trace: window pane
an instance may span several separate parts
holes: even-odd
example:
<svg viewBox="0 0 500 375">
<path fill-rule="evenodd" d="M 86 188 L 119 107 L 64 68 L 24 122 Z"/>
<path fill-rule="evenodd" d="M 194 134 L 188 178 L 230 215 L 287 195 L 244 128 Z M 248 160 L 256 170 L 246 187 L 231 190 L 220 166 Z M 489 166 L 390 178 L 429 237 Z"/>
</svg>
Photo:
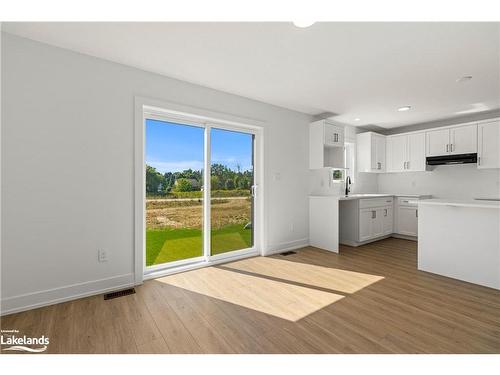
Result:
<svg viewBox="0 0 500 375">
<path fill-rule="evenodd" d="M 201 256 L 203 255 L 203 198 L 202 194 L 204 155 L 204 129 L 196 127 L 148 119 L 146 125 L 146 266 L 150 266 L 170 262 Z"/>
</svg>

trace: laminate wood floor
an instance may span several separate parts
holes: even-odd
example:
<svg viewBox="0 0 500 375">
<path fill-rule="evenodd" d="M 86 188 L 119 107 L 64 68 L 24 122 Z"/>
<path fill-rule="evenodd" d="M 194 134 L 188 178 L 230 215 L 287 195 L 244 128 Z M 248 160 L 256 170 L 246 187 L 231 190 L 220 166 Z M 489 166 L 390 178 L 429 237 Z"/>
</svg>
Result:
<svg viewBox="0 0 500 375">
<path fill-rule="evenodd" d="M 96 296 L 2 317 L 0 322 L 3 329 L 17 329 L 25 335 L 47 335 L 50 339 L 48 353 L 500 353 L 500 291 L 418 271 L 416 267 L 416 242 L 390 238 L 356 248 L 342 246 L 338 255 L 310 247 L 300 249 L 294 255 L 252 258 L 148 281 L 136 288 L 136 294 L 105 301 L 102 296 Z"/>
</svg>

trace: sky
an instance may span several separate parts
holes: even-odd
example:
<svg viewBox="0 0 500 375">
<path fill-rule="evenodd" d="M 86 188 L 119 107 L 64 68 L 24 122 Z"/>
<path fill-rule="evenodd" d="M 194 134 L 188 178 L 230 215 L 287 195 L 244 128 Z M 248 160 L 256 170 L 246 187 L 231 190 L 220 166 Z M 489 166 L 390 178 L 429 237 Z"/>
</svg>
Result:
<svg viewBox="0 0 500 375">
<path fill-rule="evenodd" d="M 199 170 L 203 169 L 204 151 L 204 129 L 197 127 L 147 119 L 146 124 L 146 164 L 156 168 L 161 173 L 182 171 L 188 169 Z M 211 128 L 211 164 L 217 163 L 225 165 L 234 170 L 240 165 L 241 170 L 251 170 L 252 160 L 252 135 L 243 133 Z"/>
</svg>

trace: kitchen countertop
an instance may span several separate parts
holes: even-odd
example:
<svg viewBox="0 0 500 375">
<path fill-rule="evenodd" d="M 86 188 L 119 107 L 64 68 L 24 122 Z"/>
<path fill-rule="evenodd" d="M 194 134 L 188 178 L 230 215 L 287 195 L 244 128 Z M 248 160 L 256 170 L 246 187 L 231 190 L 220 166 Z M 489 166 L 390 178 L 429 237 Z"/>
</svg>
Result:
<svg viewBox="0 0 500 375">
<path fill-rule="evenodd" d="M 338 196 L 336 195 L 310 195 L 309 198 L 335 198 L 339 200 L 346 200 L 367 199 L 371 198 L 390 197 L 403 197 L 416 198 L 416 199 L 424 197 L 427 198 L 431 197 L 431 195 L 417 194 L 381 194 L 375 193 L 373 194 L 351 194 L 347 197 L 343 195 Z"/>
<path fill-rule="evenodd" d="M 353 194 L 346 197 L 347 196 L 339 196 L 339 200 L 347 200 L 364 199 L 369 198 L 388 197 L 406 197 L 418 199 L 423 197 L 427 198 L 431 197 L 431 195 L 419 194 Z"/>
<path fill-rule="evenodd" d="M 442 199 L 424 199 L 426 200 L 415 201 L 420 205 L 434 205 L 449 206 L 462 207 L 483 208 L 487 208 L 500 209 L 500 202 L 498 201 L 476 200 L 472 199 L 468 200 Z"/>
</svg>

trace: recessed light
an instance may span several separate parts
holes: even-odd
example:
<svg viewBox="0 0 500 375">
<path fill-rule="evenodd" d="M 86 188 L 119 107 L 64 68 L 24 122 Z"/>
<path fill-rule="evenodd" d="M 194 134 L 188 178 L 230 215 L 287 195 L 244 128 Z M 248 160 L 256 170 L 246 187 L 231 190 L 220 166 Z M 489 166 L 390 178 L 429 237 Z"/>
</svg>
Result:
<svg viewBox="0 0 500 375">
<path fill-rule="evenodd" d="M 471 75 L 465 75 L 467 76 L 463 76 L 457 79 L 456 82 L 460 83 L 469 81 L 473 78 L 472 77 Z"/>
<path fill-rule="evenodd" d="M 410 110 L 412 107 L 410 106 L 404 106 L 397 109 L 397 110 L 401 112 Z"/>
<path fill-rule="evenodd" d="M 293 21 L 293 24 L 297 27 L 302 28 L 306 28 L 311 26 L 316 22 L 314 21 L 310 21 L 303 20 L 299 21 Z"/>
<path fill-rule="evenodd" d="M 355 118 L 354 121 L 356 121 L 356 122 L 361 120 L 359 119 L 361 118 Z"/>
</svg>

